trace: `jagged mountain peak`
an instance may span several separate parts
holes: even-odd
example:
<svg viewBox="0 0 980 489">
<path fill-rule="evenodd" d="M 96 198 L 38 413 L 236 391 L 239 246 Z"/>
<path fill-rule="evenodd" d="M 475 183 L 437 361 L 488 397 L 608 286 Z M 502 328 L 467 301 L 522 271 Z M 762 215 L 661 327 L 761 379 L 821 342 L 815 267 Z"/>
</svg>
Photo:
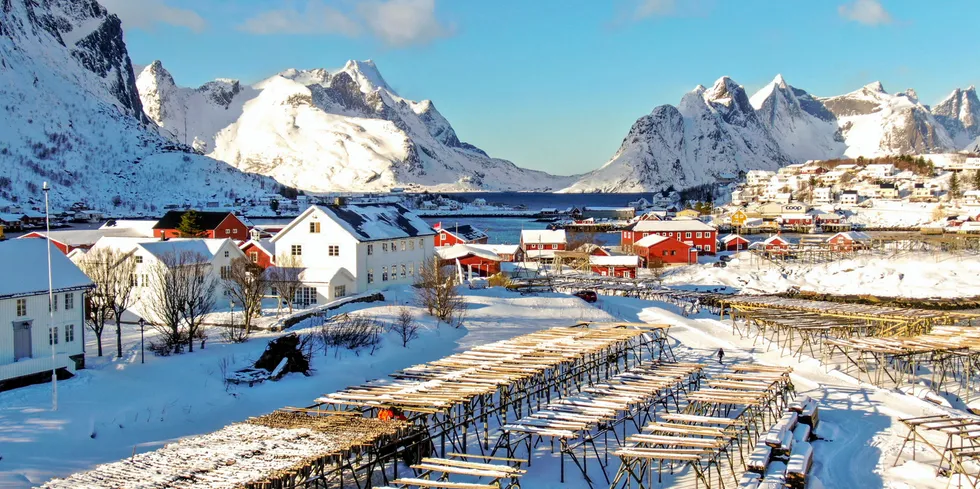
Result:
<svg viewBox="0 0 980 489">
<path fill-rule="evenodd" d="M 342 69 L 338 70 L 335 74 L 341 72 L 346 72 L 359 84 L 363 92 L 367 93 L 379 89 L 383 89 L 395 95 L 398 95 L 385 80 L 377 66 L 373 60 L 369 59 L 364 61 L 354 60 L 349 60 Z"/>
<path fill-rule="evenodd" d="M 727 76 L 723 76 L 714 83 L 712 87 L 704 92 L 703 95 L 706 101 L 724 103 L 727 105 L 726 99 L 732 99 L 737 96 L 737 93 L 742 90 L 741 86 Z"/>
<path fill-rule="evenodd" d="M 786 88 L 790 85 L 786 82 L 782 74 L 777 74 L 774 78 L 771 83 L 775 86 L 779 87 L 780 88 Z"/>
<path fill-rule="evenodd" d="M 887 93 L 884 88 L 882 83 L 879 81 L 874 81 L 862 87 L 862 90 L 867 91 L 879 93 Z"/>
</svg>

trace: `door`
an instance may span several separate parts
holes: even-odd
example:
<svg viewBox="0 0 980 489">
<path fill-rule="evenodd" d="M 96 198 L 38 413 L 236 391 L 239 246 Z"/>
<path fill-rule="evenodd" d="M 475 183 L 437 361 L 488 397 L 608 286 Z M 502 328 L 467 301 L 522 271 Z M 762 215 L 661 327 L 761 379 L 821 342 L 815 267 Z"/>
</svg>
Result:
<svg viewBox="0 0 980 489">
<path fill-rule="evenodd" d="M 14 322 L 13 327 L 14 362 L 26 358 L 31 358 L 32 354 L 31 335 L 31 322 Z"/>
</svg>

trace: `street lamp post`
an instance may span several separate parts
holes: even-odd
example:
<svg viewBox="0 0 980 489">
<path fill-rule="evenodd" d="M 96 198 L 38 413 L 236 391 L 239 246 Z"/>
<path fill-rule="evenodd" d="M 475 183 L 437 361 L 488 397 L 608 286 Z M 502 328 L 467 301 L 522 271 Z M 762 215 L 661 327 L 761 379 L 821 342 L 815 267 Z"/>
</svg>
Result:
<svg viewBox="0 0 980 489">
<path fill-rule="evenodd" d="M 234 331 L 234 313 L 235 303 L 234 299 L 230 299 L 229 301 L 230 305 L 230 326 L 229 324 L 230 330 L 228 331 Z"/>
<path fill-rule="evenodd" d="M 52 378 L 52 410 L 57 411 L 58 400 L 57 385 L 57 378 L 56 345 L 58 338 L 53 326 L 54 318 L 53 283 L 52 273 L 50 229 L 49 206 L 49 192 L 50 188 L 47 182 L 43 182 L 42 188 L 45 198 L 46 241 L 47 249 L 48 280 L 49 284 L 48 294 L 49 302 L 49 337 L 51 349 L 51 356 L 52 366 L 51 370 Z"/>
<path fill-rule="evenodd" d="M 144 334 L 144 330 L 146 322 L 144 318 L 141 317 L 138 322 L 140 327 L 141 335 L 141 364 L 145 364 Z"/>
</svg>

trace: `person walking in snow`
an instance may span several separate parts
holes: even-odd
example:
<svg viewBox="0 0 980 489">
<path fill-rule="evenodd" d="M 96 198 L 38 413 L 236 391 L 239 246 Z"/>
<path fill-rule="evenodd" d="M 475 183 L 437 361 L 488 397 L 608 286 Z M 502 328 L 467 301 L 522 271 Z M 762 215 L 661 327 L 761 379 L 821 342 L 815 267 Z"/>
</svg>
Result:
<svg viewBox="0 0 980 489">
<path fill-rule="evenodd" d="M 719 364 L 723 364 L 724 350 L 721 348 L 720 347 L 717 353 Z"/>
</svg>

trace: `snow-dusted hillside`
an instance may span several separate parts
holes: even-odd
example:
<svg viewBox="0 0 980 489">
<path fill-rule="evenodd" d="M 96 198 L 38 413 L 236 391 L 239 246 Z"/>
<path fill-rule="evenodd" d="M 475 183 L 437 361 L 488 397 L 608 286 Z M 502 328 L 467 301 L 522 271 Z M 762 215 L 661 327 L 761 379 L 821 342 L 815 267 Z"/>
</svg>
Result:
<svg viewBox="0 0 980 489">
<path fill-rule="evenodd" d="M 639 119 L 633 126 L 615 156 L 602 167 L 588 174 L 563 191 L 568 192 L 636 192 L 661 189 L 669 187 L 682 188 L 713 181 L 721 174 L 757 168 L 774 169 L 790 162 L 770 132 L 756 114 L 743 88 L 726 76 L 716 82 L 710 90 L 700 85 L 684 96 L 678 107 L 666 105 L 655 108 L 652 113 Z"/>
<path fill-rule="evenodd" d="M 265 177 L 245 174 L 227 164 L 189 152 L 149 130 L 137 90 L 119 19 L 107 13 L 95 0 L 5 0 L 0 3 L 0 155 L 0 204 L 27 207 L 44 201 L 39 188 L 43 180 L 52 183 L 52 206 L 65 207 L 76 201 L 122 213 L 150 212 L 164 203 L 229 198 L 233 192 L 243 196 L 275 183 Z M 117 194 L 119 206 L 112 203 Z"/>
<path fill-rule="evenodd" d="M 966 90 L 956 89 L 945 99 L 932 109 L 932 113 L 935 117 L 946 129 L 956 146 L 973 150 L 971 146 L 980 144 L 980 103 L 974 86 L 970 86 Z"/>
<path fill-rule="evenodd" d="M 749 98 L 738 84 L 724 76 L 709 90 L 699 87 L 684 96 L 678 106 L 659 106 L 635 123 L 618 151 L 603 167 L 584 176 L 563 191 L 570 192 L 621 192 L 654 191 L 670 187 L 682 188 L 715 181 L 717 176 L 752 169 L 772 169 L 787 163 L 829 158 L 934 153 L 980 149 L 980 107 L 974 90 L 956 91 L 933 111 L 919 102 L 914 90 L 888 95 L 878 81 L 846 95 L 818 98 L 789 84 L 778 74 L 774 80 Z"/>
<path fill-rule="evenodd" d="M 418 102 L 402 98 L 394 92 L 371 61 L 349 61 L 341 70 L 286 70 L 248 88 L 233 80 L 216 80 L 196 89 L 178 87 L 160 62 L 155 62 L 141 72 L 136 83 L 147 113 L 173 140 L 190 144 L 213 157 L 247 171 L 268 175 L 287 185 L 314 192 L 341 190 L 378 190 L 409 186 L 445 190 L 549 190 L 563 187 L 574 179 L 520 168 L 510 162 L 489 157 L 484 151 L 460 141 L 452 127 L 429 100 Z"/>
</svg>

